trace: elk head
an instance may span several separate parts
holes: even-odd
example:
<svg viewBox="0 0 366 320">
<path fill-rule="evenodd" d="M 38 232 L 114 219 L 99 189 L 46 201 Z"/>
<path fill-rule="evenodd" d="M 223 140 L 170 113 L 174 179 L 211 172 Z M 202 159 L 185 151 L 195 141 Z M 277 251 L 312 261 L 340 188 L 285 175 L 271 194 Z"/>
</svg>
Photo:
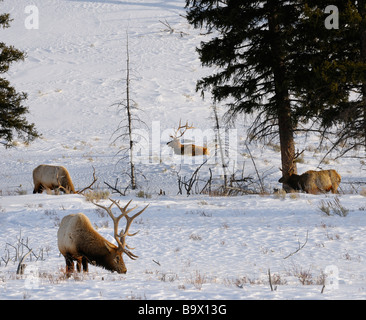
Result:
<svg viewBox="0 0 366 320">
<path fill-rule="evenodd" d="M 193 126 L 189 126 L 188 121 L 187 121 L 185 125 L 182 126 L 181 124 L 181 120 L 180 119 L 178 128 L 175 130 L 174 131 L 173 135 L 171 135 L 169 136 L 173 139 L 171 141 L 166 144 L 174 149 L 177 146 L 179 149 L 179 154 L 181 146 L 179 138 L 180 138 L 184 135 L 187 130 L 195 128 Z"/>
<path fill-rule="evenodd" d="M 139 258 L 129 250 L 135 249 L 130 247 L 126 243 L 126 237 L 136 235 L 139 231 L 131 234 L 129 231 L 131 225 L 134 219 L 144 212 L 148 206 L 148 205 L 144 208 L 132 216 L 128 216 L 128 212 L 129 213 L 137 208 L 137 206 L 132 208 L 128 209 L 128 207 L 132 200 L 131 200 L 123 207 L 119 206 L 119 202 L 112 199 L 108 199 L 113 203 L 108 207 L 103 206 L 94 202 L 93 203 L 97 206 L 105 210 L 113 221 L 114 229 L 114 237 L 118 245 L 116 252 L 116 256 L 113 260 L 114 266 L 114 270 L 120 273 L 126 273 L 127 269 L 126 268 L 122 256 L 123 252 L 124 253 L 133 260 Z M 123 216 L 126 220 L 125 230 L 122 229 L 119 233 L 118 230 L 118 225 Z M 113 205 L 117 206 L 121 213 L 120 215 L 116 216 L 112 213 L 112 209 Z M 106 245 L 108 249 L 108 245 L 106 244 Z"/>
</svg>

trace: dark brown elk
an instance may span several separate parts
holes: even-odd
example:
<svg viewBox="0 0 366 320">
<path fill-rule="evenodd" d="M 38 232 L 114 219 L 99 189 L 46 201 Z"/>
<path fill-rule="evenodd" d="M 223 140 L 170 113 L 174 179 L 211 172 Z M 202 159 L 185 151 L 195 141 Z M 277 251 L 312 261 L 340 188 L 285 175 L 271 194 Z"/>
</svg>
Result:
<svg viewBox="0 0 366 320">
<path fill-rule="evenodd" d="M 46 165 L 42 164 L 37 167 L 33 170 L 33 176 L 34 188 L 33 193 L 41 193 L 45 190 L 54 190 L 58 191 L 61 190 L 65 193 L 75 193 L 75 191 L 73 183 L 69 173 L 65 167 L 61 166 Z"/>
<path fill-rule="evenodd" d="M 306 192 L 306 193 L 315 194 L 323 193 L 331 191 L 333 193 L 337 193 L 337 190 L 341 181 L 341 176 L 334 170 L 327 170 L 315 171 L 311 170 L 299 175 L 295 174 L 291 174 L 287 179 L 283 177 L 278 181 L 285 185 L 289 191 L 294 190 L 298 190 Z"/>
<path fill-rule="evenodd" d="M 58 240 L 58 246 L 61 253 L 64 257 L 66 262 L 66 274 L 69 275 L 74 271 L 74 261 L 77 261 L 77 271 L 80 272 L 82 266 L 84 272 L 88 272 L 88 263 L 105 268 L 110 271 L 120 273 L 126 273 L 127 269 L 123 260 L 122 255 L 124 253 L 130 258 L 134 260 L 138 257 L 127 249 L 131 249 L 126 243 L 126 236 L 132 236 L 138 233 L 129 234 L 131 224 L 135 218 L 145 211 L 146 207 L 132 216 L 128 217 L 128 213 L 137 208 L 136 207 L 127 209 L 132 200 L 128 202 L 125 207 L 121 207 L 117 201 L 110 199 L 111 205 L 107 207 L 94 203 L 97 206 L 106 210 L 113 221 L 114 227 L 114 237 L 118 245 L 117 246 L 108 241 L 95 230 L 87 216 L 82 213 L 67 215 L 62 220 L 57 234 Z M 126 225 L 125 230 L 118 233 L 118 223 L 122 218 L 126 218 Z M 113 205 L 117 206 L 121 213 L 118 217 L 113 215 L 112 210 Z"/>
</svg>

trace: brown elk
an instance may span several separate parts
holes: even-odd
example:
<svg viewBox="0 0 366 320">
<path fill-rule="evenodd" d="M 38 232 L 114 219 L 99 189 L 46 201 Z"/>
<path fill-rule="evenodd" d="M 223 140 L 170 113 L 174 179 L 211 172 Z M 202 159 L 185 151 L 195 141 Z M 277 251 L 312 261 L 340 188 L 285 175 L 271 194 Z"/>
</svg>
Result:
<svg viewBox="0 0 366 320">
<path fill-rule="evenodd" d="M 207 147 L 197 146 L 193 144 L 181 144 L 180 139 L 185 133 L 187 130 L 195 128 L 193 126 L 189 126 L 187 121 L 186 125 L 182 126 L 180 120 L 179 125 L 177 130 L 175 130 L 174 135 L 169 136 L 173 139 L 166 144 L 170 147 L 173 148 L 175 154 L 182 155 L 196 156 L 203 155 L 209 155 L 209 151 Z"/>
<path fill-rule="evenodd" d="M 33 170 L 33 176 L 34 188 L 33 193 L 41 193 L 45 190 L 61 190 L 65 193 L 76 193 L 74 187 L 72 180 L 69 173 L 65 167 L 61 166 L 46 165 L 42 164 L 37 167 Z"/>
<path fill-rule="evenodd" d="M 67 275 L 74 271 L 74 261 L 77 261 L 77 271 L 80 272 L 82 266 L 84 272 L 88 272 L 88 263 L 105 268 L 110 271 L 120 273 L 126 273 L 127 269 L 123 260 L 122 255 L 124 253 L 130 258 L 134 260 L 138 257 L 126 248 L 131 249 L 126 243 L 126 236 L 135 236 L 138 232 L 131 234 L 129 232 L 130 226 L 134 219 L 145 211 L 148 206 L 138 212 L 131 217 L 127 214 L 138 207 L 127 209 L 132 200 L 131 200 L 122 208 L 117 201 L 110 199 L 111 203 L 110 207 L 105 207 L 99 204 L 92 202 L 97 206 L 105 210 L 113 220 L 114 228 L 114 237 L 118 245 L 117 246 L 108 241 L 97 232 L 93 227 L 89 219 L 82 213 L 66 215 L 62 220 L 57 234 L 58 240 L 58 246 L 60 251 L 64 257 L 66 262 L 66 271 Z M 123 217 L 127 220 L 125 230 L 118 233 L 118 223 Z M 112 210 L 113 205 L 117 206 L 121 213 L 118 217 L 113 215 Z"/>
<path fill-rule="evenodd" d="M 337 190 L 341 181 L 341 176 L 334 170 L 326 170 L 316 171 L 310 170 L 300 175 L 294 174 L 293 173 L 287 178 L 283 177 L 279 179 L 279 182 L 284 184 L 288 188 L 291 190 L 301 190 L 311 194 L 316 194 L 328 192 L 337 193 Z"/>
</svg>

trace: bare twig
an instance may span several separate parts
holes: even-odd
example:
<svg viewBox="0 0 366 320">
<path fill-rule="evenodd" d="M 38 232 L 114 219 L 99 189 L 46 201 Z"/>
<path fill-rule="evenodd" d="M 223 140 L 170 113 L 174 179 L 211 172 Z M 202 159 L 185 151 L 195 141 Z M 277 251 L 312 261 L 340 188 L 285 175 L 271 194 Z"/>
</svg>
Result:
<svg viewBox="0 0 366 320">
<path fill-rule="evenodd" d="M 106 182 L 103 183 L 105 184 L 111 189 L 117 193 L 123 196 L 127 195 L 126 194 L 126 190 L 128 189 L 128 185 L 125 189 L 124 192 L 120 191 L 117 187 L 118 179 L 117 177 L 114 188 L 113 186 L 112 186 Z"/>
<path fill-rule="evenodd" d="M 192 178 L 187 179 L 184 176 L 182 180 L 182 178 L 179 174 L 179 172 L 177 172 L 178 182 L 178 187 L 179 189 L 178 194 L 182 194 L 182 187 L 183 185 L 186 190 L 187 194 L 188 197 L 190 195 L 192 190 L 195 185 L 196 189 L 196 193 L 198 194 L 200 193 L 206 188 L 206 184 L 205 186 L 201 191 L 201 192 L 198 190 L 198 184 L 199 180 L 198 175 L 199 170 L 207 163 L 208 159 L 205 160 L 205 161 L 196 168 L 191 177 Z"/>
<path fill-rule="evenodd" d="M 325 284 L 323 284 L 321 291 L 322 295 L 324 292 L 325 288 Z"/>
<path fill-rule="evenodd" d="M 31 253 L 32 253 L 32 249 L 30 249 L 21 259 L 18 265 L 17 272 L 15 273 L 19 275 L 24 274 L 25 264 L 23 264 L 23 262 L 27 256 Z"/>
<path fill-rule="evenodd" d="M 263 193 L 265 192 L 263 182 L 261 178 L 257 169 L 256 163 L 255 162 L 250 150 L 248 146 L 248 144 L 246 144 L 246 147 L 247 149 L 253 164 L 257 175 L 260 183 L 261 188 L 261 192 Z"/>
<path fill-rule="evenodd" d="M 169 33 L 171 34 L 176 33 L 180 34 L 181 37 L 185 36 L 183 35 L 187 35 L 189 34 L 181 31 L 175 31 L 175 29 L 171 27 L 171 26 L 165 18 L 165 21 L 164 22 L 160 20 L 158 21 L 161 23 L 166 27 L 168 28 L 162 31 L 170 32 Z"/>
<path fill-rule="evenodd" d="M 215 128 L 217 132 L 217 141 L 220 153 L 222 169 L 223 169 L 224 177 L 224 188 L 226 189 L 228 185 L 227 182 L 227 176 L 228 178 L 227 171 L 227 163 L 225 162 L 224 155 L 223 146 L 220 133 L 220 126 L 218 114 L 216 104 L 214 104 L 213 107 L 214 116 L 215 120 Z"/>
<path fill-rule="evenodd" d="M 277 288 L 273 289 L 272 283 L 272 279 L 271 276 L 270 269 L 268 269 L 269 284 L 270 284 L 271 291 L 277 290 L 275 289 Z"/>
<path fill-rule="evenodd" d="M 81 194 L 85 191 L 89 189 L 91 189 L 91 188 L 95 183 L 97 180 L 97 178 L 95 174 L 95 169 L 93 166 L 93 180 L 90 185 L 86 187 L 81 190 L 80 190 L 75 193 Z"/>
<path fill-rule="evenodd" d="M 299 245 L 298 249 L 291 253 L 285 257 L 283 258 L 286 259 L 300 251 L 300 250 L 304 248 L 307 243 L 308 239 L 308 230 L 307 232 L 306 239 L 303 245 L 302 244 L 301 246 L 299 241 Z"/>
<path fill-rule="evenodd" d="M 165 22 L 164 22 L 160 20 L 158 21 L 161 23 L 166 27 L 169 28 L 163 31 L 168 31 L 170 33 L 174 33 L 174 30 L 167 21 L 165 18 Z"/>
<path fill-rule="evenodd" d="M 152 261 L 158 265 L 161 266 L 161 264 L 159 263 L 160 262 L 153 259 Z"/>
</svg>

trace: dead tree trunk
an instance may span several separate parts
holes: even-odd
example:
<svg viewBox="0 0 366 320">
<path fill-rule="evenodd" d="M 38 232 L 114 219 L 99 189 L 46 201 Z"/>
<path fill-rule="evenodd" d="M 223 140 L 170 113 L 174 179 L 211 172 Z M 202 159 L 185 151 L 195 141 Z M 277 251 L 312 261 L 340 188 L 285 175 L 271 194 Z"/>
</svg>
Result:
<svg viewBox="0 0 366 320">
<path fill-rule="evenodd" d="M 224 152 L 221 138 L 220 131 L 220 126 L 217 112 L 217 108 L 215 104 L 214 103 L 213 108 L 215 120 L 215 128 L 217 136 L 217 139 L 216 144 L 218 144 L 218 148 L 220 153 L 221 163 L 223 171 L 224 181 L 224 185 L 225 191 L 228 185 L 227 182 L 227 164 L 225 161 L 224 156 Z M 216 153 L 217 151 L 217 146 L 215 149 Z"/>
<path fill-rule="evenodd" d="M 123 172 L 125 174 L 129 176 L 130 183 L 128 187 L 134 190 L 137 186 L 135 164 L 135 146 L 139 143 L 135 140 L 138 135 L 135 130 L 137 123 L 144 123 L 136 114 L 137 107 L 135 101 L 131 97 L 130 61 L 129 44 L 128 34 L 127 33 L 126 56 L 126 76 L 125 80 L 126 84 L 125 90 L 126 98 L 121 101 L 114 104 L 116 106 L 122 111 L 122 118 L 118 126 L 113 135 L 117 135 L 113 142 L 120 140 L 125 144 L 118 153 L 124 153 L 124 156 L 119 161 L 123 159 L 128 166 L 127 170 Z"/>
<path fill-rule="evenodd" d="M 127 66 L 126 85 L 126 99 L 127 97 L 126 105 L 128 125 L 129 148 L 130 169 L 131 187 L 133 190 L 136 189 L 135 168 L 133 156 L 134 140 L 133 142 L 132 131 L 132 119 L 130 103 L 130 68 L 129 51 L 129 47 L 128 36 L 127 34 L 127 39 L 126 52 L 127 58 L 126 62 Z"/>
</svg>

